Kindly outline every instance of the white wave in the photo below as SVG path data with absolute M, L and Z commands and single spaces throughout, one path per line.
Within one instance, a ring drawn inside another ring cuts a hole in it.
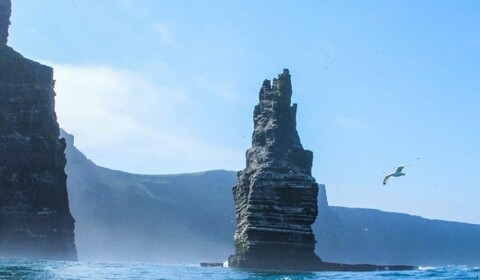
M 420 266 L 419 265 L 418 270 L 430 270 L 435 269 L 438 267 L 428 266 Z

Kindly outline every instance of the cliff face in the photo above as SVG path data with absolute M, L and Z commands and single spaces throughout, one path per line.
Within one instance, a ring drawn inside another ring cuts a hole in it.
M 465 265 L 470 266 L 480 266 L 479 254 L 480 250 L 480 225 L 426 219 L 406 214 L 384 212 L 372 209 L 360 209 L 331 206 L 329 212 L 323 216 L 319 213 L 319 218 L 313 227 L 316 234 L 317 246 L 316 252 L 325 260 L 335 262 L 358 263 L 377 263 L 381 264 L 396 263 L 411 263 L 426 266 Z
M 235 213 L 231 188 L 236 180 L 235 172 L 220 170 L 189 174 L 167 175 L 143 175 L 126 173 L 97 166 L 78 150 L 73 143 L 74 137 L 61 131 L 67 142 L 66 156 L 68 161 L 66 169 L 71 212 L 75 219 L 75 239 L 79 259 L 83 261 L 141 261 L 162 263 L 209 262 L 222 261 L 233 249 L 231 240 L 235 227 Z
M 237 220 L 237 229 L 234 236 L 236 253 L 228 259 L 231 267 L 278 269 L 301 269 L 321 260 L 314 254 L 315 240 L 311 227 L 318 214 L 317 204 L 318 186 L 311 174 L 313 154 L 302 147 L 296 128 L 296 104 L 291 105 L 292 88 L 289 72 L 285 69 L 271 85 L 270 80 L 265 80 L 260 90 L 259 103 L 254 110 L 254 130 L 252 138 L 252 147 L 246 151 L 246 168 L 238 173 L 238 182 L 233 188 Z
M 51 68 L 26 59 L 5 44 L 9 19 L 4 17 L 10 12 L 10 1 L 0 0 L 0 33 L 1 38 L 0 51 L 0 219 L 0 256 L 76 260 L 76 252 L 74 241 L 74 220 L 70 213 L 66 185 L 66 175 L 64 169 L 66 162 L 64 151 L 66 146 L 64 139 L 59 139 L 59 129 L 54 109 L 54 89 L 53 72 Z

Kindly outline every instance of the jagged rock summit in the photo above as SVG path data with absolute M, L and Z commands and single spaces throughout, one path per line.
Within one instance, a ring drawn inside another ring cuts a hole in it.
M 311 173 L 313 152 L 303 149 L 296 127 L 297 104 L 291 104 L 292 89 L 290 75 L 287 68 L 272 82 L 265 80 L 260 90 L 259 101 L 254 110 L 254 131 L 252 137 L 252 147 L 246 151 L 246 168 L 238 173 L 238 182 L 233 188 L 234 199 L 236 207 L 237 229 L 234 236 L 235 254 L 229 257 L 229 267 L 252 269 L 318 271 L 321 270 L 360 271 L 390 269 L 400 270 L 413 268 L 409 266 L 386 266 L 337 264 L 323 262 L 314 252 L 316 240 L 311 227 L 318 215 L 317 200 L 319 187 Z
M 20 257 L 67 260 L 77 260 L 74 242 L 74 220 L 70 213 L 67 193 L 65 168 L 66 160 L 64 153 L 66 144 L 64 139 L 59 139 L 59 129 L 54 108 L 54 90 L 53 69 L 25 58 L 7 45 L 8 28 L 11 5 L 10 0 L 0 0 L 0 200 L 0 257 Z
M 5 44 L 7 43 L 8 35 L 8 29 L 10 24 L 11 6 L 11 0 L 0 0 L 0 44 Z

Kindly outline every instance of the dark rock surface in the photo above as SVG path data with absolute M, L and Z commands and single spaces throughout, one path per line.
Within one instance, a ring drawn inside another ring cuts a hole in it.
M 9 10 L 9 1 L 1 0 L 1 33 L 3 42 L 0 46 L 0 212 L 0 256 L 76 260 L 76 251 L 74 243 L 74 220 L 70 214 L 67 193 L 65 168 L 66 162 L 64 151 L 66 145 L 64 140 L 59 138 L 59 129 L 54 108 L 54 92 L 53 69 L 24 58 L 5 44 L 6 40 L 5 36 L 6 30 L 4 24 L 9 20 L 3 19 L 5 9 Z
M 292 88 L 289 71 L 285 69 L 274 81 L 272 86 L 269 80 L 264 81 L 259 94 L 259 103 L 254 110 L 254 130 L 252 138 L 252 147 L 246 151 L 246 168 L 238 173 L 238 180 L 233 190 L 236 207 L 237 229 L 234 236 L 235 254 L 229 257 L 229 266 L 239 268 L 277 270 L 320 270 L 361 271 L 391 269 L 412 269 L 408 266 L 394 266 L 386 267 L 371 265 L 356 265 L 336 264 L 323 262 L 315 253 L 315 237 L 311 227 L 318 215 L 317 198 L 320 189 L 311 174 L 313 153 L 302 147 L 296 127 L 296 104 L 291 105 Z M 321 197 L 326 208 L 326 195 L 323 188 Z
M 8 29 L 10 24 L 11 6 L 11 0 L 0 0 L 0 44 L 5 44 L 7 43 L 8 35 Z
M 201 265 L 199 266 L 204 267 L 223 267 L 223 263 L 209 263 L 203 262 L 199 264 Z

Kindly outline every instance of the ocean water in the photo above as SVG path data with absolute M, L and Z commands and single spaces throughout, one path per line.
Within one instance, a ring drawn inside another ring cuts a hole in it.
M 294 274 L 279 274 L 242 271 L 226 268 L 204 268 L 196 264 L 172 265 L 137 263 L 112 263 L 90 262 L 70 262 L 35 260 L 18 260 L 0 259 L 0 279 L 30 279 L 34 280 L 67 279 L 136 279 L 213 279 L 238 279 L 299 280 L 322 279 L 478 279 L 480 275 L 480 267 L 455 266 L 439 267 L 424 267 L 414 271 L 390 272 L 386 271 L 378 272 L 347 273 L 331 272 L 326 272 Z

